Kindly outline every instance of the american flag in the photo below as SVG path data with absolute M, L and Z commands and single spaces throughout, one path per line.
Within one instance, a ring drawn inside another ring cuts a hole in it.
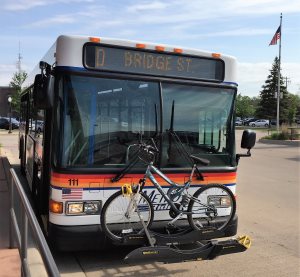
M 276 45 L 278 40 L 280 39 L 281 33 L 281 26 L 279 26 L 270 43 L 269 46 L 272 45 Z
M 62 191 L 62 199 L 82 199 L 83 189 L 81 188 L 63 188 Z

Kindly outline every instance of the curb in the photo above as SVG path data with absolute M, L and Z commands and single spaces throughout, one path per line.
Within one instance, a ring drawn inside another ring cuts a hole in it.
M 260 143 L 269 144 L 284 145 L 296 147 L 300 147 L 300 141 L 298 140 L 274 140 L 264 139 L 260 139 L 259 141 Z

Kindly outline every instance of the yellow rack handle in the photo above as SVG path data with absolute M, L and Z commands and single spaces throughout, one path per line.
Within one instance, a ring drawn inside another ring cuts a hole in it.
M 122 195 L 126 197 L 129 197 L 133 193 L 131 184 L 124 184 L 124 186 L 123 184 L 121 188 L 122 190 Z
M 249 236 L 245 235 L 243 236 L 241 236 L 237 237 L 237 241 L 246 248 L 249 249 L 251 246 L 251 238 Z

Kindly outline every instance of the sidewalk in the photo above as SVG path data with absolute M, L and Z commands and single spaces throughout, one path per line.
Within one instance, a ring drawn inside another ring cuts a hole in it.
M 9 182 L 10 171 L 9 173 L 10 165 L 8 160 L 6 157 L 0 156 L 0 277 L 4 276 L 7 277 L 21 276 L 19 252 L 18 249 L 9 249 L 9 188 L 10 183 Z
M 18 141 L 18 130 L 14 130 L 9 134 L 7 130 L 0 129 L 0 145 L 1 143 L 0 152 L 0 156 L 7 157 L 11 165 L 18 164 L 19 164 L 19 160 Z

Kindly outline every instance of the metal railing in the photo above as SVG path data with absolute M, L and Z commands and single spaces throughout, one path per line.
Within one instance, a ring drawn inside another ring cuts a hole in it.
M 47 243 L 40 227 L 34 212 L 24 190 L 14 169 L 10 169 L 11 175 L 10 198 L 10 228 L 9 235 L 10 239 L 9 244 L 12 249 L 15 241 L 18 247 L 21 260 L 21 272 L 22 276 L 31 276 L 36 274 L 31 274 L 30 269 L 30 265 L 28 262 L 28 236 L 29 238 L 28 226 L 32 232 L 34 242 L 37 246 L 37 250 L 41 257 L 43 262 L 43 269 L 46 270 L 48 276 L 54 276 L 52 277 L 60 276 L 60 274 Z M 17 200 L 21 214 L 20 213 L 19 223 L 16 214 L 16 210 L 14 207 L 14 203 L 16 203 L 16 197 L 19 196 L 20 201 Z M 41 271 L 39 271 L 38 275 L 41 276 Z

